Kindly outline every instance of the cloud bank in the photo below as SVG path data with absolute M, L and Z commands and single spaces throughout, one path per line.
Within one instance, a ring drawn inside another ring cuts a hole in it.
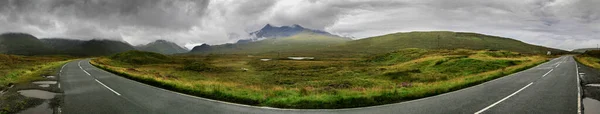
M 529 43 L 568 50 L 587 47 L 595 47 L 600 41 L 600 6 L 600 1 L 594 0 L 453 0 L 372 0 L 368 1 L 360 0 L 257 0 L 253 1 L 227 0 L 216 0 L 212 1 L 204 0 L 0 0 L 0 32 L 26 32 L 42 38 L 55 37 L 87 40 L 97 38 L 111 39 L 125 41 L 135 45 L 144 44 L 159 39 L 165 39 L 190 48 L 199 43 L 217 44 L 230 43 L 246 37 L 247 33 L 258 30 L 268 23 L 278 26 L 298 24 L 308 28 L 323 30 L 340 35 L 362 38 L 399 32 L 418 31 L 453 31 L 474 32 L 513 38 Z

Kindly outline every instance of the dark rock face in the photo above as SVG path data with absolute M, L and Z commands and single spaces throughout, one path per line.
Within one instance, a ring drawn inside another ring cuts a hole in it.
M 136 49 L 143 51 L 153 52 L 157 53 L 166 54 L 168 54 L 184 53 L 188 52 L 188 49 L 182 47 L 172 42 L 164 40 L 156 40 L 156 41 L 149 43 L 150 44 L 136 46 Z
M 261 29 L 257 31 L 250 33 L 250 35 L 254 37 L 253 38 L 238 40 L 237 44 L 238 43 L 246 43 L 251 42 L 258 41 L 259 38 L 279 38 L 292 36 L 298 34 L 302 32 L 310 32 L 318 34 L 336 36 L 324 31 L 318 30 L 314 30 L 302 27 L 302 26 L 295 24 L 291 26 L 286 26 L 276 27 L 269 24 L 267 24 Z
M 193 53 L 201 52 L 205 52 L 210 51 L 211 47 L 211 46 L 207 44 L 203 44 L 199 46 L 195 46 L 191 51 Z

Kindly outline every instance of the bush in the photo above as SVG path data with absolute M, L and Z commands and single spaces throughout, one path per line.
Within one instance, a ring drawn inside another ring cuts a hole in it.
M 593 57 L 600 58 L 600 50 L 590 50 L 588 51 L 587 51 L 583 54 L 585 55 Z
M 218 71 L 218 69 L 214 66 L 205 62 L 202 62 L 196 61 L 194 62 L 189 62 L 185 64 L 183 68 L 184 70 L 188 70 L 201 72 L 210 71 L 208 72 L 213 71 Z
M 133 51 L 129 51 L 121 53 L 120 53 L 110 56 L 110 59 L 118 61 L 125 63 L 137 65 L 152 64 L 156 64 L 169 62 L 170 58 L 164 55 L 158 53 L 132 50 Z
M 521 55 L 521 54 L 515 52 L 505 51 L 488 51 L 486 52 L 485 53 L 485 54 L 493 57 L 517 57 Z

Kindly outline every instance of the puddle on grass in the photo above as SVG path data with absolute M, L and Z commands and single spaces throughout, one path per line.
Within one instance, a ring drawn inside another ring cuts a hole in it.
M 37 86 L 41 87 L 46 88 L 50 86 L 49 84 L 44 84 L 40 85 Z
M 600 101 L 594 99 L 588 98 L 584 98 L 583 100 L 582 98 L 584 109 L 584 113 L 587 114 L 600 114 L 600 108 L 597 107 L 600 107 Z
M 41 90 L 18 90 L 20 91 L 16 91 L 20 94 L 24 96 L 29 97 L 43 99 L 50 99 L 54 98 L 57 93 L 50 92 Z
M 36 82 L 31 82 L 34 84 L 57 84 L 57 81 L 34 81 Z
M 50 79 L 56 79 L 56 76 L 44 76 L 45 78 Z
M 53 110 L 51 106 L 50 108 L 49 101 L 44 101 L 42 104 L 31 108 L 29 108 L 25 110 L 18 112 L 18 114 L 52 114 L 53 112 Z

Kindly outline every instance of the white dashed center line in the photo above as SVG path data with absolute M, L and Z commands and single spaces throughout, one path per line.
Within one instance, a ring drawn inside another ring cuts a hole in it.
M 106 88 L 108 89 L 117 95 L 119 96 L 122 95 L 112 89 L 101 82 L 99 80 L 95 79 L 95 81 L 102 85 Z
M 474 113 L 475 114 L 479 114 L 498 104 L 503 101 L 513 96 L 526 88 L 533 84 L 533 82 L 530 83 L 517 91 L 498 101 L 487 107 L 486 107 L 483 109 L 479 111 Z

